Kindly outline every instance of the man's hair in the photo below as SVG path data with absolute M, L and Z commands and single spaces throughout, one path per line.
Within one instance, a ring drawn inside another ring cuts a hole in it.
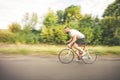
M 69 28 L 68 24 L 64 29 Z

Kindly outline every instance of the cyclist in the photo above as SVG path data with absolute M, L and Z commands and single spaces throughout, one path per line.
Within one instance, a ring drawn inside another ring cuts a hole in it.
M 76 53 L 78 57 L 78 60 L 80 60 L 82 55 L 84 52 L 84 50 L 80 47 L 78 46 L 80 46 L 83 41 L 84 43 L 85 35 L 84 34 L 75 29 L 70 29 L 69 26 L 66 26 L 64 29 L 64 30 L 68 35 L 69 33 L 70 39 L 67 41 L 68 45 L 67 46 L 71 48 L 73 47 L 79 51 L 79 53 Z M 80 53 L 81 52 L 83 53 Z

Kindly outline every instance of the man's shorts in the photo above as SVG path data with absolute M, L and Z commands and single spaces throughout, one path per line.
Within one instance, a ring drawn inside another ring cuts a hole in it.
M 84 42 L 85 38 L 80 38 L 82 39 L 77 39 L 76 43 L 80 46 L 85 42 L 85 40 Z

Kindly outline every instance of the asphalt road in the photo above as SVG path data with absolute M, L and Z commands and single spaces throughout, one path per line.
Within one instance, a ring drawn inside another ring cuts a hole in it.
M 4 58 L 0 58 L 0 80 L 120 80 L 120 61 L 114 60 L 98 60 L 93 64 L 85 64 L 81 61 L 79 62 L 73 61 L 72 63 L 68 64 L 63 64 L 59 62 L 57 58 L 53 57 L 37 57 L 25 56 L 27 57 L 22 57 Z

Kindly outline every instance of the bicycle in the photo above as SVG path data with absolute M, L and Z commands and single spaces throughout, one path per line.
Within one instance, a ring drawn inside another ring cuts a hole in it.
M 70 47 L 63 49 L 59 52 L 58 57 L 59 61 L 62 63 L 66 64 L 71 63 L 74 59 L 76 52 L 73 48 L 68 48 Z M 95 62 L 97 58 L 97 55 L 94 50 L 90 49 L 87 48 L 87 46 L 88 42 L 84 42 L 83 44 L 82 42 L 83 48 L 83 49 L 85 52 L 86 53 L 82 54 L 81 60 L 86 64 L 91 64 Z

